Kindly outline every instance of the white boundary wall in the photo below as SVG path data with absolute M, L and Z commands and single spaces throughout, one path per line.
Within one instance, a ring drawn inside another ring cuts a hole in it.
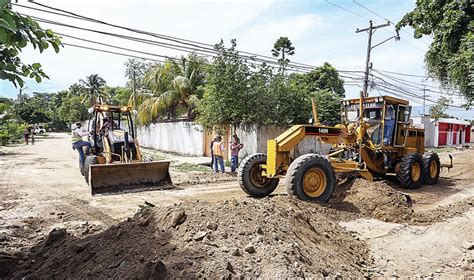
M 166 122 L 164 123 L 155 123 L 145 126 L 138 127 L 138 139 L 141 146 L 158 150 L 168 152 L 191 156 L 203 156 L 205 152 L 204 149 L 204 133 L 201 126 L 192 122 Z M 250 154 L 257 153 L 266 153 L 267 147 L 267 140 L 275 138 L 287 129 L 285 128 L 272 126 L 240 125 L 235 131 L 244 145 L 243 149 L 239 152 L 239 157 L 243 158 Z M 306 137 L 295 149 L 291 156 L 294 158 L 299 155 L 310 153 L 320 153 L 327 154 L 331 146 L 327 144 L 321 144 L 313 137 Z
M 140 145 L 147 148 L 151 148 L 165 152 L 169 152 L 193 156 L 202 156 L 204 153 L 204 140 L 203 131 L 201 126 L 191 122 L 167 122 L 165 123 L 155 123 L 145 126 L 138 127 L 137 134 Z
M 275 138 L 287 129 L 283 127 L 269 126 L 245 125 L 237 127 L 236 132 L 244 146 L 244 147 L 240 152 L 239 157 L 244 157 L 250 154 L 257 153 L 267 153 L 267 140 Z M 322 144 L 317 141 L 315 137 L 305 137 L 296 147 L 292 154 L 293 158 L 300 155 L 310 153 L 318 153 L 327 154 L 331 146 L 327 144 Z

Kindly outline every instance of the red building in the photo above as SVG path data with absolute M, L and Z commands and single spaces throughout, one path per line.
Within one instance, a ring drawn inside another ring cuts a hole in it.
M 442 118 L 432 122 L 434 125 L 434 147 L 445 146 L 458 145 L 466 143 L 470 143 L 471 139 L 471 126 L 469 122 L 455 119 L 447 118 Z

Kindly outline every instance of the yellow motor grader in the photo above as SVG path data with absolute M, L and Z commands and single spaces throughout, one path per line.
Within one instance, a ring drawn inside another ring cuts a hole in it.
M 90 108 L 91 118 L 88 123 L 89 141 L 92 145 L 91 154 L 86 157 L 81 172 L 90 186 L 92 195 L 99 194 L 107 194 L 128 191 L 132 191 L 156 189 L 171 185 L 171 180 L 169 172 L 170 161 L 153 161 L 151 157 L 143 157 L 140 150 L 140 147 L 135 135 L 131 107 L 127 106 L 116 106 L 101 104 Z
M 241 188 L 252 197 L 264 197 L 273 192 L 282 177 L 286 177 L 287 194 L 294 195 L 303 200 L 325 202 L 329 200 L 339 179 L 349 176 L 360 176 L 370 181 L 389 173 L 396 174 L 402 186 L 409 189 L 415 189 L 424 184 L 434 184 L 438 181 L 441 165 L 437 153 L 425 153 L 424 130 L 413 126 L 410 122 L 411 107 L 408 101 L 388 96 L 363 98 L 342 100 L 342 124 L 331 126 L 321 125 L 318 121 L 314 99 L 312 103 L 314 123 L 306 125 L 294 125 L 276 138 L 267 141 L 267 154 L 259 153 L 250 155 L 243 160 L 238 169 L 238 178 Z M 305 154 L 293 159 L 291 151 L 307 136 L 316 137 L 319 141 L 333 145 L 329 155 Z

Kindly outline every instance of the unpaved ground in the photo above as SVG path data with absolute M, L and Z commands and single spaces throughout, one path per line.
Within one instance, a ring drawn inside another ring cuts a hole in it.
M 91 277 L 104 273 L 104 277 L 143 277 L 151 275 L 123 274 L 127 271 L 147 271 L 156 276 L 162 275 L 164 267 L 170 277 L 207 276 L 311 276 L 338 275 L 409 276 L 413 275 L 451 277 L 472 275 L 473 268 L 472 245 L 473 227 L 472 211 L 474 150 L 455 152 L 455 168 L 436 186 L 426 186 L 419 190 L 408 191 L 400 189 L 392 181 L 370 183 L 363 180 L 349 181 L 340 185 L 330 203 L 322 206 L 287 199 L 281 186 L 272 198 L 261 200 L 246 198 L 232 176 L 198 172 L 183 173 L 173 169 L 171 176 L 178 186 L 171 190 L 92 197 L 77 168 L 77 156 L 71 148 L 66 134 L 55 134 L 46 139 L 40 139 L 35 146 L 20 146 L 4 148 L 0 157 L 1 174 L 0 189 L 0 252 L 14 253 L 24 249 L 15 276 L 32 275 L 45 278 L 62 276 Z M 133 215 L 146 201 L 158 206 L 139 214 L 132 220 L 118 224 L 122 220 Z M 182 210 L 188 219 L 176 228 L 169 226 L 169 220 Z M 0 264 L 15 263 L 19 259 L 0 256 Z M 68 236 L 59 231 L 51 232 L 54 227 L 66 228 Z M 244 251 L 249 244 L 256 250 L 255 254 Z M 106 265 L 95 265 L 105 261 L 100 255 L 108 256 Z M 242 256 L 233 256 L 236 247 Z M 82 250 L 89 245 L 97 250 Z M 139 225 L 144 219 L 149 219 L 146 225 Z M 28 248 L 36 244 L 35 249 L 30 253 Z M 57 262 L 61 270 L 52 269 Z M 84 268 L 72 271 L 77 265 Z

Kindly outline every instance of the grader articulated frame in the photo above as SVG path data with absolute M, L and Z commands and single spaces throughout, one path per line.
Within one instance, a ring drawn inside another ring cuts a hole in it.
M 410 124 L 410 107 L 408 101 L 387 96 L 366 98 L 342 100 L 342 123 L 335 126 L 326 126 L 319 123 L 317 115 L 316 104 L 312 100 L 314 123 L 306 125 L 295 125 L 274 139 L 267 140 L 267 154 L 261 153 L 250 155 L 241 162 L 238 172 L 239 184 L 246 193 L 254 197 L 263 197 L 269 195 L 278 186 L 279 178 L 286 177 L 287 192 L 304 200 L 324 202 L 330 199 L 338 179 L 350 176 L 360 176 L 370 181 L 389 173 L 395 173 L 404 188 L 419 188 L 422 183 L 435 184 L 438 180 L 441 166 L 438 155 L 434 153 L 425 153 L 424 140 L 424 130 Z M 332 151 L 326 155 L 310 153 L 294 158 L 292 151 L 306 137 L 316 137 L 318 141 L 332 145 Z

